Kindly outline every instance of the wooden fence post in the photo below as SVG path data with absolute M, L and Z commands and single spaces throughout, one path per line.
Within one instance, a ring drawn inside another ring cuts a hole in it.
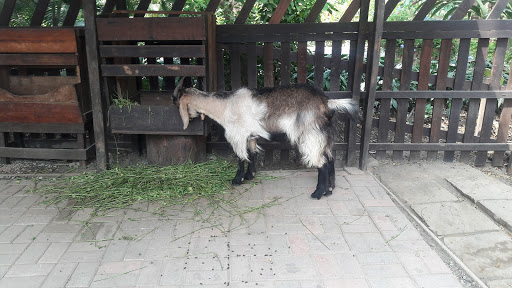
M 83 7 L 85 26 L 86 52 L 88 61 L 88 72 L 92 107 L 95 142 L 97 165 L 98 170 L 104 170 L 108 168 L 108 154 L 106 150 L 105 118 L 104 107 L 104 100 L 102 95 L 99 66 L 99 60 L 97 47 L 96 16 L 96 8 L 95 1 L 83 1 Z
M 363 109 L 363 131 L 361 135 L 361 142 L 359 164 L 361 170 L 367 170 L 367 162 L 369 150 L 369 145 L 372 127 L 373 113 L 373 105 L 375 100 L 380 53 L 380 46 L 382 38 L 382 34 L 384 21 L 384 14 L 385 0 L 375 0 L 375 11 L 373 25 L 373 34 L 368 44 L 368 53 L 366 83 L 366 87 L 367 95 Z M 354 87 L 357 85 L 354 82 Z M 362 18 L 360 21 L 364 21 Z

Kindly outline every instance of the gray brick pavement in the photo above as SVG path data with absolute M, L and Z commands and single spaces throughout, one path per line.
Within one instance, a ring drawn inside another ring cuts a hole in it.
M 245 206 L 258 206 L 280 197 L 281 204 L 247 214 L 242 218 L 219 212 L 212 214 L 216 224 L 195 219 L 191 207 L 168 212 L 168 217 L 161 219 L 148 212 L 132 210 L 117 211 L 91 219 L 88 226 L 84 228 L 83 221 L 89 220 L 91 211 L 87 209 L 73 213 L 65 209 L 66 203 L 47 206 L 39 204 L 41 197 L 26 191 L 33 185 L 28 181 L 0 180 L 0 288 L 23 287 L 208 287 L 262 287 L 283 288 L 332 287 L 460 287 L 457 279 L 390 199 L 383 188 L 369 175 L 356 169 L 349 168 L 336 173 L 338 186 L 331 197 L 314 200 L 309 196 L 315 184 L 317 174 L 312 171 L 285 171 L 267 172 L 277 179 L 265 180 L 259 185 L 238 187 L 234 193 L 240 193 L 238 201 Z

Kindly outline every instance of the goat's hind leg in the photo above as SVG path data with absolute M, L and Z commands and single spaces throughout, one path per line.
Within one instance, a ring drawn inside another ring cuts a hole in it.
M 327 190 L 324 194 L 324 196 L 328 196 L 332 195 L 332 193 L 335 187 L 335 167 L 334 158 L 330 159 L 329 159 L 327 163 L 328 169 L 328 183 Z
M 256 163 L 255 165 L 256 160 L 256 156 L 255 152 L 253 152 L 249 151 L 249 161 L 246 173 L 245 174 L 245 179 L 247 180 L 251 180 L 255 178 L 256 170 Z
M 315 190 L 311 195 L 312 198 L 315 198 L 319 200 L 322 196 L 327 194 L 328 192 L 329 176 L 329 164 L 325 163 L 322 167 L 318 168 L 318 180 L 317 185 Z

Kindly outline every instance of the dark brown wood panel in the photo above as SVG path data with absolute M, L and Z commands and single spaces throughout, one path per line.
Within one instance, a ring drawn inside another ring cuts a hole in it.
M 429 39 L 425 39 L 422 43 L 421 53 L 420 60 L 420 68 L 418 78 L 418 86 L 417 90 L 422 91 L 428 90 L 430 72 L 432 57 L 433 44 L 433 40 Z M 414 121 L 411 142 L 416 143 L 421 143 L 423 138 L 424 132 L 425 113 L 426 103 L 426 99 L 415 97 L 416 101 Z M 420 159 L 420 151 L 411 151 L 410 156 L 410 161 L 416 161 Z
M 59 104 L 37 103 L 19 103 L 3 102 L 0 106 L 0 122 L 25 123 L 83 123 L 82 116 L 77 104 Z
M 167 40 L 171 39 L 176 40 L 206 40 L 205 21 L 203 17 L 188 17 L 166 18 L 151 17 L 147 18 L 99 18 L 96 20 L 98 28 L 98 41 L 112 41 L 135 40 L 141 41 L 146 40 Z
M 73 54 L 0 54 L 0 61 L 3 65 L 20 66 L 74 66 L 78 65 L 77 55 Z
M 57 149 L 35 148 L 24 148 L 4 147 L 0 147 L 0 157 L 18 158 L 27 159 L 44 159 L 67 160 L 87 160 L 91 154 L 94 147 L 94 144 L 86 149 Z
M 41 26 L 42 23 L 47 9 L 50 2 L 50 0 L 41 0 L 37 1 L 36 7 L 31 19 L 30 26 Z
M 239 44 L 235 44 L 231 45 L 230 55 L 231 73 L 231 79 L 232 91 L 241 87 L 241 73 L 240 48 Z
M 507 151 L 512 151 L 512 144 L 502 143 L 370 143 L 370 148 L 377 150 L 393 150 L 416 151 L 474 151 L 492 151 L 496 150 Z
M 324 56 L 325 42 L 323 41 L 316 41 L 315 44 L 315 54 L 314 75 L 314 85 L 320 89 L 323 90 L 323 83 L 324 77 L 323 79 L 324 71 Z
M 127 65 L 101 65 L 102 76 L 193 76 L 205 76 L 206 70 L 204 66 L 196 65 L 161 65 L 157 64 L 149 65 L 125 64 Z
M 446 83 L 449 67 L 450 61 L 450 57 L 452 46 L 452 40 L 442 40 L 441 45 L 438 66 L 436 86 L 436 90 L 441 91 L 446 91 Z M 434 99 L 433 105 L 433 109 L 431 125 L 431 133 L 429 139 L 430 143 L 438 143 L 440 139 L 440 133 L 444 109 L 444 105 L 445 99 L 436 98 L 438 99 Z M 430 150 L 427 154 L 427 159 L 431 161 L 436 160 L 438 155 L 437 151 L 430 152 Z
M 461 39 L 460 41 L 458 54 L 457 58 L 456 75 L 455 74 L 454 89 L 457 90 L 462 90 L 464 86 L 466 75 L 470 49 L 471 39 Z M 447 139 L 446 138 L 447 143 L 453 143 L 457 141 L 460 117 L 463 103 L 462 99 L 453 98 L 451 105 Z M 444 162 L 452 162 L 454 159 L 454 153 L 450 151 L 444 152 Z
M 206 49 L 204 45 L 146 45 L 142 46 L 128 45 L 99 45 L 100 56 L 105 58 L 112 57 L 185 57 L 202 58 L 206 57 L 205 50 Z
M 339 21 L 340 22 L 348 22 L 352 21 L 352 20 L 359 10 L 360 6 L 360 0 L 352 0 L 350 4 L 347 9 L 342 16 Z
M 256 43 L 248 43 L 247 46 L 247 65 L 248 69 L 247 73 L 248 79 L 248 87 L 251 88 L 257 88 L 257 74 L 258 70 L 257 63 Z
M 28 123 L 20 123 L 4 122 L 0 122 L 0 131 L 5 132 L 14 132 L 37 133 L 84 133 L 85 131 L 83 123 Z
M 382 90 L 386 91 L 390 91 L 394 88 L 392 87 L 393 81 L 393 74 L 392 72 L 394 68 L 395 62 L 396 44 L 396 40 L 390 39 L 386 40 L 385 53 L 384 66 L 383 77 Z M 378 132 L 377 138 L 377 142 L 382 143 L 388 143 L 388 136 L 390 129 L 388 125 L 390 117 L 391 99 L 382 99 L 380 103 L 380 110 Z M 386 159 L 386 150 L 380 150 L 376 152 L 376 159 Z
M 77 53 L 75 30 L 68 28 L 0 28 L 0 53 Z
M 14 94 L 21 95 L 38 95 L 47 93 L 52 91 L 59 87 L 76 84 L 80 82 L 79 78 L 75 76 L 69 76 L 65 77 L 61 76 L 10 76 L 9 79 L 9 87 L 8 91 Z M 73 85 L 71 89 L 75 89 Z
M 281 45 L 280 72 L 281 72 L 280 77 L 282 86 L 283 85 L 290 84 L 291 79 L 290 70 L 291 60 L 290 56 L 291 52 L 290 43 L 288 42 L 282 42 Z
M 510 127 L 511 120 L 512 114 L 512 99 L 505 99 L 503 106 L 502 112 L 500 116 L 497 138 L 497 143 L 503 143 L 507 142 L 508 136 L 508 131 Z M 504 151 L 495 151 L 493 158 L 493 166 L 502 167 L 504 160 Z M 508 90 L 512 90 L 512 81 L 509 80 L 505 89 Z M 512 75 L 512 66 L 510 71 L 508 75 Z M 510 166 L 510 159 L 509 164 Z M 510 173 L 510 171 L 507 172 Z
M 341 54 L 342 48 L 342 41 L 333 41 L 332 44 L 332 56 L 330 76 L 330 91 L 339 91 L 340 89 L 340 81 L 341 83 L 340 77 L 342 70 L 342 58 Z
M 499 38 L 496 42 L 496 46 L 491 73 L 489 87 L 490 90 L 500 90 L 505 57 L 507 50 L 509 38 Z M 480 135 L 479 143 L 485 143 L 490 141 L 493 129 L 493 123 L 496 113 L 497 99 L 487 99 L 485 106 L 485 110 Z M 480 151 L 477 154 L 475 161 L 475 166 L 481 166 L 485 165 L 487 158 L 487 152 Z

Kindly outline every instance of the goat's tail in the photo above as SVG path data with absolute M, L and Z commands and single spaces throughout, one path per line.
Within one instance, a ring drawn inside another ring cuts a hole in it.
M 338 111 L 344 113 L 348 115 L 350 119 L 358 123 L 362 120 L 361 119 L 359 115 L 359 106 L 358 104 L 355 100 L 351 99 L 329 99 L 328 102 L 328 106 L 330 110 L 333 110 Z

